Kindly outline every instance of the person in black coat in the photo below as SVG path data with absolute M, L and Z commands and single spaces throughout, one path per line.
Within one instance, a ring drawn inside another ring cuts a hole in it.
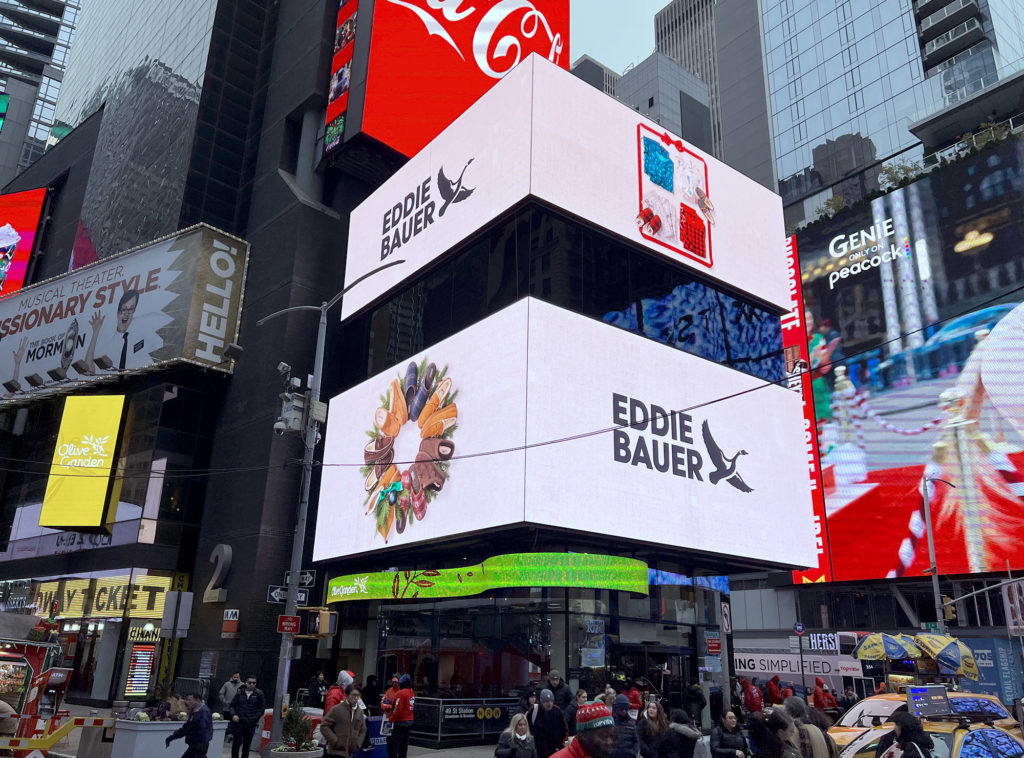
M 207 706 L 197 695 L 190 693 L 185 696 L 185 702 L 189 715 L 187 721 L 176 731 L 165 739 L 165 745 L 169 748 L 172 741 L 184 737 L 187 747 L 186 751 L 182 754 L 182 758 L 206 758 L 208 748 L 213 736 L 212 716 Z
M 547 687 L 553 694 L 555 706 L 562 712 L 569 706 L 573 699 L 571 690 L 567 683 L 562 679 L 558 670 L 552 669 L 549 673 Z
M 724 714 L 719 725 L 712 730 L 710 740 L 711 758 L 746 758 L 750 752 L 749 747 L 739 726 L 739 722 L 735 713 L 729 711 Z
M 367 676 L 366 685 L 362 689 L 362 697 L 363 701 L 367 706 L 368 715 L 378 715 L 380 711 L 380 704 L 381 694 L 380 689 L 377 683 L 378 679 L 376 675 Z
M 614 735 L 613 748 L 609 758 L 635 758 L 640 750 L 640 741 L 636 725 L 629 713 L 631 705 L 627 696 L 623 694 L 618 694 L 613 701 L 612 714 L 614 725 Z
M 240 754 L 244 758 L 248 758 L 254 733 L 258 725 L 262 724 L 266 707 L 265 695 L 256 687 L 256 677 L 251 675 L 246 677 L 245 684 L 236 694 L 231 705 L 231 723 L 229 727 L 235 738 L 232 742 L 232 758 L 239 758 Z
M 537 751 L 538 758 L 548 758 L 556 752 L 561 749 L 567 737 L 568 731 L 562 711 L 555 706 L 553 693 L 547 689 L 543 689 L 540 695 L 540 705 L 535 717 L 532 730 Z
M 683 694 L 683 707 L 695 723 L 700 724 L 702 719 L 702 712 L 707 704 L 707 700 L 703 690 L 697 680 L 691 679 L 688 686 Z
M 306 707 L 323 709 L 325 704 L 325 696 L 328 689 L 329 685 L 325 678 L 323 671 L 318 671 L 309 681 L 307 685 L 307 693 L 305 703 Z
M 578 708 L 586 703 L 588 699 L 588 695 L 587 691 L 581 688 L 575 694 L 575 699 L 563 712 L 568 728 L 568 732 L 571 736 L 576 734 L 576 715 Z
M 671 721 L 657 746 L 657 752 L 658 758 L 693 758 L 696 746 L 702 735 L 700 731 L 695 728 L 688 713 L 681 709 L 673 709 L 671 716 Z
M 882 737 L 876 749 L 876 756 L 882 756 L 894 742 L 898 744 L 906 758 L 932 758 L 931 752 L 934 747 L 934 741 L 923 729 L 921 722 L 915 715 L 907 712 L 898 712 L 892 716 L 893 730 Z

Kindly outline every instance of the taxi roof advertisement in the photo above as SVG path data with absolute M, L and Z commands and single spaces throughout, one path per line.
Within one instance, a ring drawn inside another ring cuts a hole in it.
M 927 490 L 933 514 L 938 570 L 944 576 L 1024 569 L 1024 400 L 1024 366 L 1020 347 L 1024 342 L 1024 269 L 1020 252 L 1024 245 L 1019 219 L 1024 217 L 1024 152 L 1017 141 L 1009 141 L 971 156 L 796 234 L 809 345 L 814 413 L 819 436 L 830 557 L 818 565 L 836 581 L 922 575 L 929 562 L 923 523 L 922 494 Z
M 789 304 L 780 197 L 535 54 L 518 66 L 352 212 L 345 275 L 347 285 L 390 260 L 406 261 L 356 286 L 342 302 L 342 319 L 348 318 L 410 278 L 530 194 L 581 217 L 643 247 L 784 310 Z M 600 125 L 592 129 L 568 128 L 567 124 Z
M 247 243 L 210 227 L 198 226 L 17 292 L 0 301 L 0 336 L 9 349 L 0 351 L 1 404 L 44 392 L 62 391 L 168 362 L 185 361 L 228 372 L 232 362 L 223 356 L 224 347 L 236 340 L 248 254 Z
M 668 546 L 785 565 L 808 565 L 816 561 L 809 489 L 792 483 L 807 480 L 802 453 L 801 397 L 786 389 L 528 297 L 331 400 L 314 553 L 315 561 L 358 554 L 522 523 L 609 535 L 639 542 L 649 540 L 652 519 L 658 524 L 658 542 Z M 659 371 L 635 370 L 657 364 Z

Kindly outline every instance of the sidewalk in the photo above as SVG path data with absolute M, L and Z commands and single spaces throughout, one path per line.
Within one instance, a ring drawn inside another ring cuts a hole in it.
M 494 745 L 484 745 L 457 748 L 435 749 L 422 747 L 410 746 L 408 753 L 409 758 L 494 758 Z M 49 758 L 75 758 L 83 730 L 76 729 L 64 740 L 56 745 L 49 752 Z M 64 709 L 70 712 L 72 717 L 110 717 L 110 709 L 101 709 L 65 704 Z M 185 748 L 184 742 L 179 741 L 172 744 L 171 748 L 162 755 L 147 757 L 150 758 L 177 758 Z M 225 744 L 221 758 L 231 758 L 231 744 Z M 254 758 L 260 754 L 253 751 L 248 758 Z M 207 758 L 217 758 L 211 755 Z

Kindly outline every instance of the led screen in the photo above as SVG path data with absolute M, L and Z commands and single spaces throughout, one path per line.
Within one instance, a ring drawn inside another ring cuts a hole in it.
M 1015 141 L 966 158 L 797 235 L 810 353 L 813 406 L 819 433 L 832 578 L 842 580 L 921 575 L 929 563 L 924 527 L 923 496 L 927 488 L 934 523 L 938 570 L 943 575 L 1024 568 L 1024 507 L 1021 480 L 1024 467 L 1024 410 L 1020 345 L 1024 344 L 1024 237 L 1018 220 L 1024 216 L 1024 149 Z M 845 385 L 840 366 L 852 384 Z
M 352 212 L 345 269 L 347 285 L 391 261 L 406 261 L 355 286 L 342 303 L 342 318 L 348 318 L 423 269 L 524 198 L 531 195 L 609 231 L 647 251 L 783 309 L 790 305 L 785 262 L 782 206 L 779 196 L 659 127 L 626 106 L 536 56 L 501 81 Z M 722 338 L 719 344 L 701 346 L 714 359 L 757 363 L 763 355 Z M 702 297 L 696 290 L 678 291 L 661 303 L 650 303 L 668 322 L 675 307 Z M 752 311 L 737 315 L 749 321 L 749 332 L 761 331 Z M 567 124 L 601 124 L 601 129 L 580 130 Z M 680 339 L 686 339 L 682 322 L 675 327 Z
M 328 152 L 340 145 L 343 135 L 352 74 L 352 65 L 358 6 L 357 0 L 338 0 L 338 11 L 334 37 L 331 73 L 328 95 L 328 104 L 326 116 L 325 148 Z
M 331 400 L 314 553 L 317 560 L 440 539 L 512 524 L 528 523 L 644 542 L 655 538 L 662 545 L 790 565 L 807 565 L 815 559 L 809 492 L 801 450 L 800 396 L 782 387 L 528 297 Z
M 32 252 L 42 207 L 46 192 L 45 188 L 41 188 L 22 192 L 0 195 L 0 295 L 7 295 L 18 290 L 23 286 L 29 258 Z
M 364 132 L 410 157 L 416 153 L 521 61 L 534 52 L 567 70 L 569 66 L 569 0 L 518 0 L 514 2 L 442 3 L 431 0 L 377 0 L 374 7 L 362 126 Z

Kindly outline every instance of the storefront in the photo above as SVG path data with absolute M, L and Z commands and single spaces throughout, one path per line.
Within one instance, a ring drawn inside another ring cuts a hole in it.
M 35 598 L 35 608 L 56 610 L 53 617 L 57 622 L 58 637 L 63 653 L 63 666 L 71 670 L 68 697 L 74 702 L 106 702 L 114 700 L 147 700 L 155 696 L 161 665 L 166 666 L 171 649 L 159 635 L 165 594 L 172 585 L 173 577 L 126 570 L 111 576 L 66 578 L 38 583 Z

